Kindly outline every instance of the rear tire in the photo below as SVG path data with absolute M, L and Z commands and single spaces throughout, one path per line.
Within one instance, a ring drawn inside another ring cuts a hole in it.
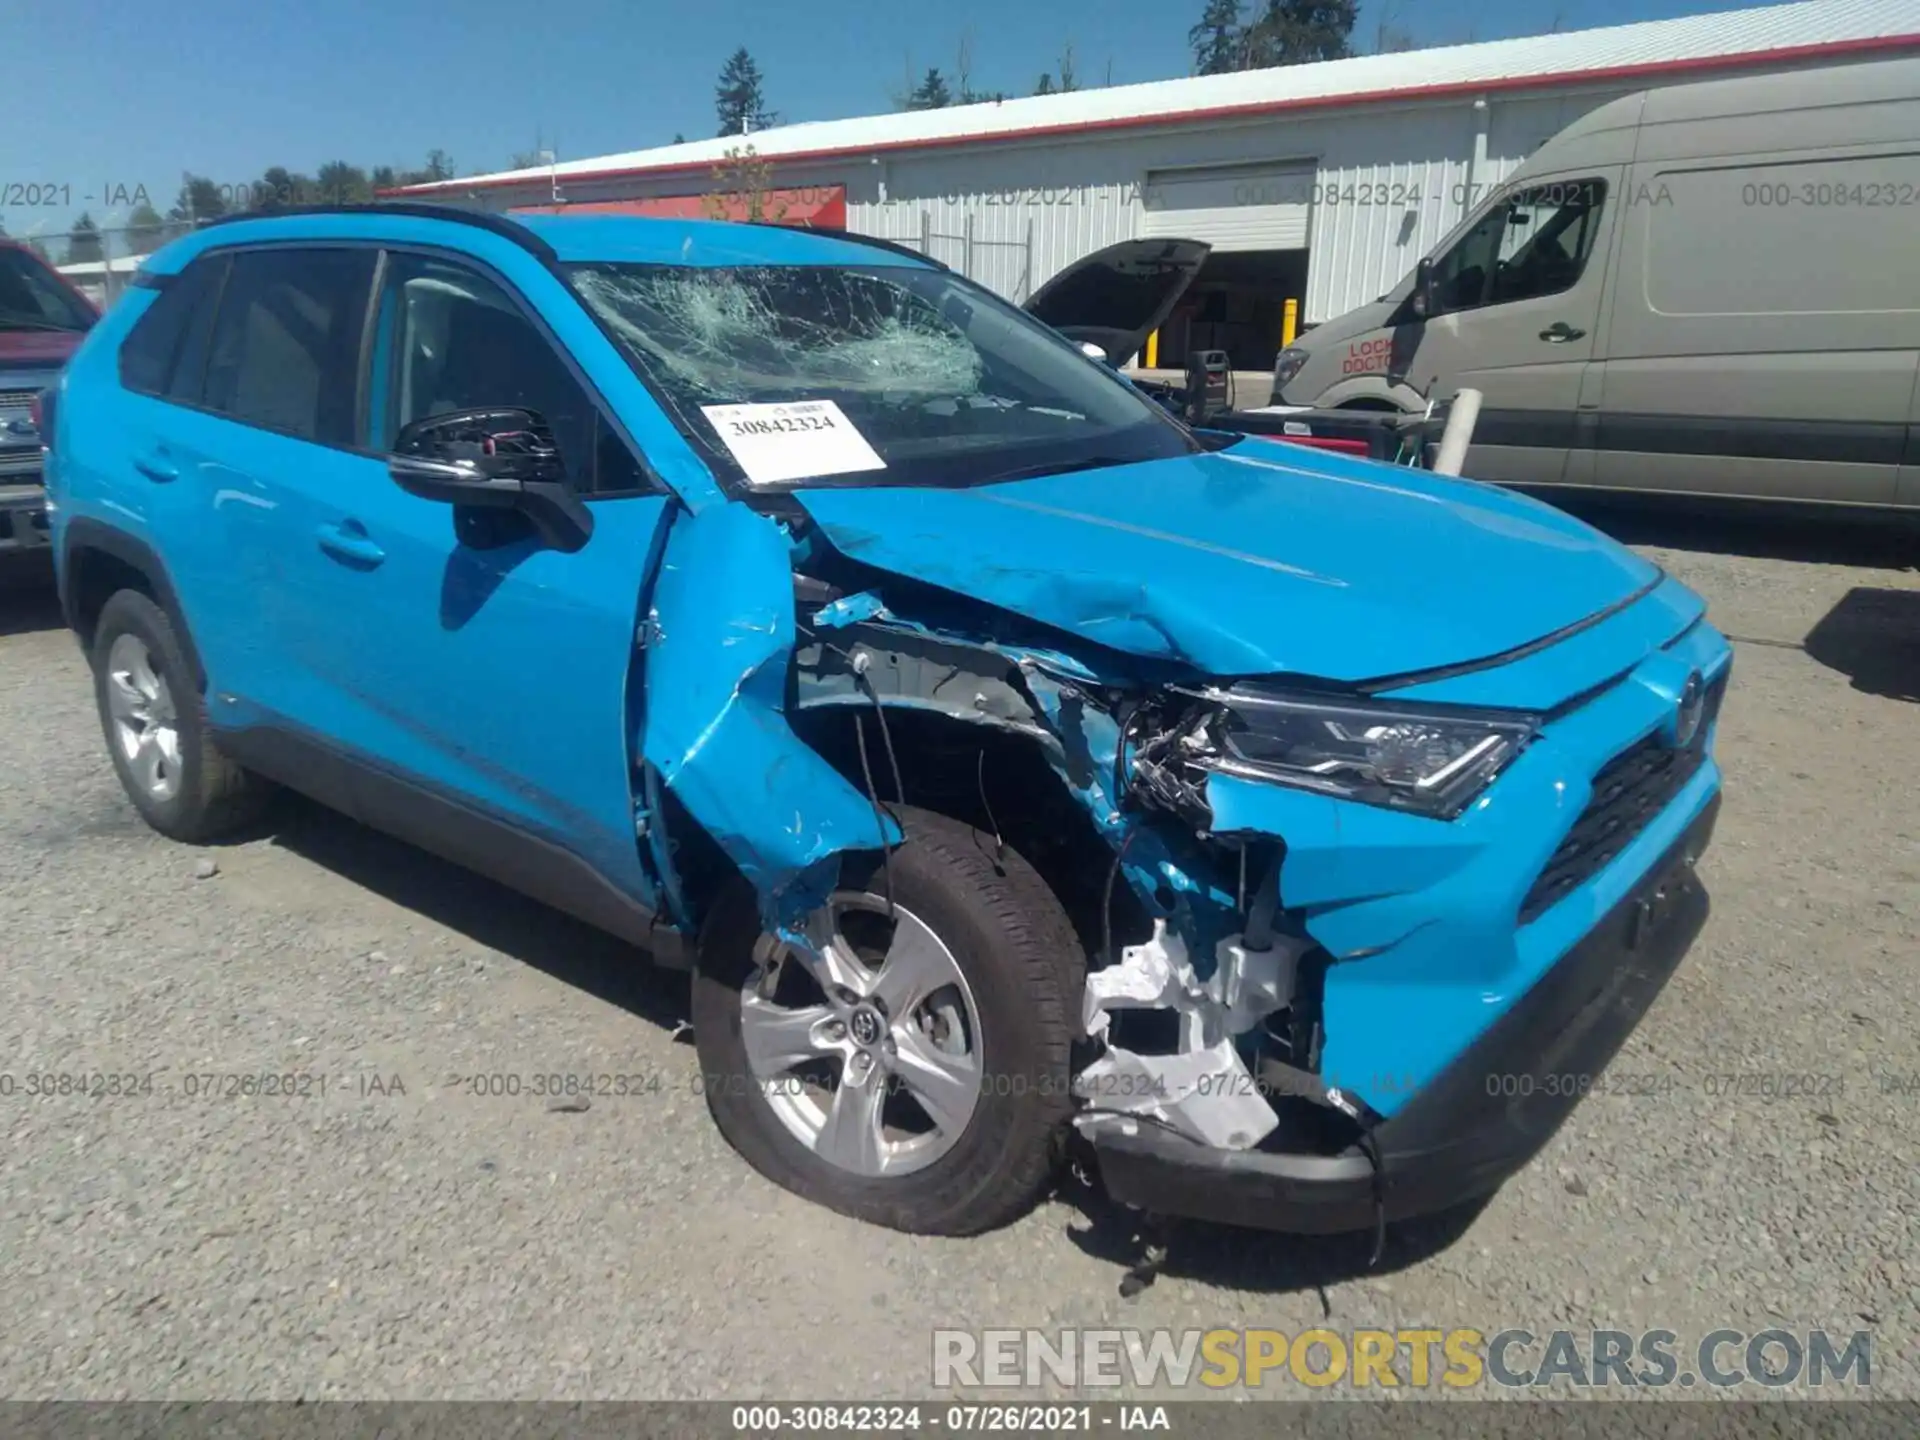
M 893 916 L 886 911 L 887 877 L 877 855 L 847 860 L 834 901 L 807 920 L 808 933 L 827 940 L 835 960 L 811 963 L 762 932 L 751 893 L 741 884 L 713 908 L 693 986 L 693 1018 L 708 1106 L 724 1136 L 756 1170 L 782 1187 L 843 1214 L 910 1233 L 965 1235 L 1007 1224 L 1030 1208 L 1050 1182 L 1070 1112 L 1070 1051 L 1086 964 L 1076 934 L 1051 890 L 1025 860 L 965 824 L 928 811 L 898 807 L 907 841 L 890 856 Z M 874 1123 L 850 1149 L 838 1108 L 859 1103 L 861 1074 L 875 1077 Z M 766 1036 L 792 1038 L 806 1054 L 783 1073 Z M 920 985 L 905 978 L 923 966 L 931 979 Z M 890 996 L 931 996 L 897 1004 Z
M 235 764 L 218 750 L 205 714 L 204 700 L 169 615 L 144 593 L 123 589 L 107 599 L 96 622 L 92 653 L 97 707 L 114 767 L 127 794 L 150 827 L 174 840 L 201 844 L 241 828 L 259 815 L 271 792 L 266 782 Z

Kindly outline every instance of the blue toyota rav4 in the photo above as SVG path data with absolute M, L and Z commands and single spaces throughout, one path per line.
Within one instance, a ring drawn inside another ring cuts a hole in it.
M 1313 1233 L 1365 1228 L 1485 1196 L 1535 1152 L 1602 1070 L 1700 930 L 1707 902 L 1693 871 L 1719 805 L 1713 737 L 1730 651 L 1688 589 L 1571 518 L 1511 492 L 1270 442 L 1188 430 L 1058 334 L 941 266 L 885 243 L 763 227 L 591 217 L 526 220 L 398 206 L 222 222 L 165 247 L 81 347 L 45 408 L 53 539 L 65 612 L 91 658 L 106 745 L 131 801 L 157 831 L 193 843 L 243 823 L 279 784 L 454 859 L 690 969 L 703 1089 L 723 1134 L 765 1176 L 843 1212 L 907 1230 L 966 1233 L 1007 1221 L 1034 1201 L 1076 1131 L 1116 1199 L 1152 1211 Z

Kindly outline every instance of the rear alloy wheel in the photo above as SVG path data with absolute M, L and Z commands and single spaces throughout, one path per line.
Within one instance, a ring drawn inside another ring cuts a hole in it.
M 1070 1111 L 1068 986 L 1085 972 L 1076 939 L 1054 895 L 1024 861 L 945 817 L 903 808 L 908 840 L 891 858 L 892 901 L 877 857 L 845 865 L 842 887 L 789 938 L 760 933 L 748 895 L 719 908 L 705 938 L 693 1007 L 708 1104 L 727 1139 L 763 1174 L 803 1196 L 872 1222 L 921 1233 L 969 1233 L 1007 1222 L 1029 1207 L 1049 1179 L 1059 1135 Z
M 141 591 L 121 590 L 109 598 L 99 613 L 93 640 L 96 703 L 114 767 L 130 800 L 153 829 L 175 839 L 200 844 L 242 827 L 258 815 L 271 790 L 267 783 L 232 762 L 215 746 L 195 677 L 168 613 Z
M 134 632 L 123 632 L 113 637 L 105 662 L 105 687 L 108 710 L 106 726 L 132 785 L 156 806 L 169 802 L 179 793 L 181 761 L 177 713 L 170 685 L 156 667 L 147 643 Z

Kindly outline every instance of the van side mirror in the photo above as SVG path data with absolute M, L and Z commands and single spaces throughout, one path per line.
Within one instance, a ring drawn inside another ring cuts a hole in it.
M 1429 257 L 1422 257 L 1416 264 L 1414 285 L 1410 300 L 1410 312 L 1418 319 L 1425 320 L 1437 313 L 1433 260 Z
M 1111 365 L 1111 359 L 1106 350 L 1099 345 L 1092 342 L 1080 342 L 1078 347 L 1083 355 L 1097 364 L 1104 365 Z
M 456 525 L 463 537 L 502 544 L 515 537 L 512 525 L 475 525 L 475 511 L 518 512 L 552 547 L 577 551 L 592 533 L 592 514 L 567 485 L 564 464 L 546 422 L 538 412 L 516 406 L 457 411 L 426 417 L 404 426 L 396 438 L 388 463 L 389 474 L 402 489 L 420 498 L 454 505 Z

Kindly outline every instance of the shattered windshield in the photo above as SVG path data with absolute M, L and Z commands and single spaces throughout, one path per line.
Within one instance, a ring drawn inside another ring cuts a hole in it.
M 722 268 L 588 262 L 570 267 L 574 284 L 687 434 L 731 480 L 756 488 L 821 485 L 967 485 L 1193 453 L 1194 440 L 1142 396 L 1039 323 L 949 273 L 915 267 L 765 266 Z

